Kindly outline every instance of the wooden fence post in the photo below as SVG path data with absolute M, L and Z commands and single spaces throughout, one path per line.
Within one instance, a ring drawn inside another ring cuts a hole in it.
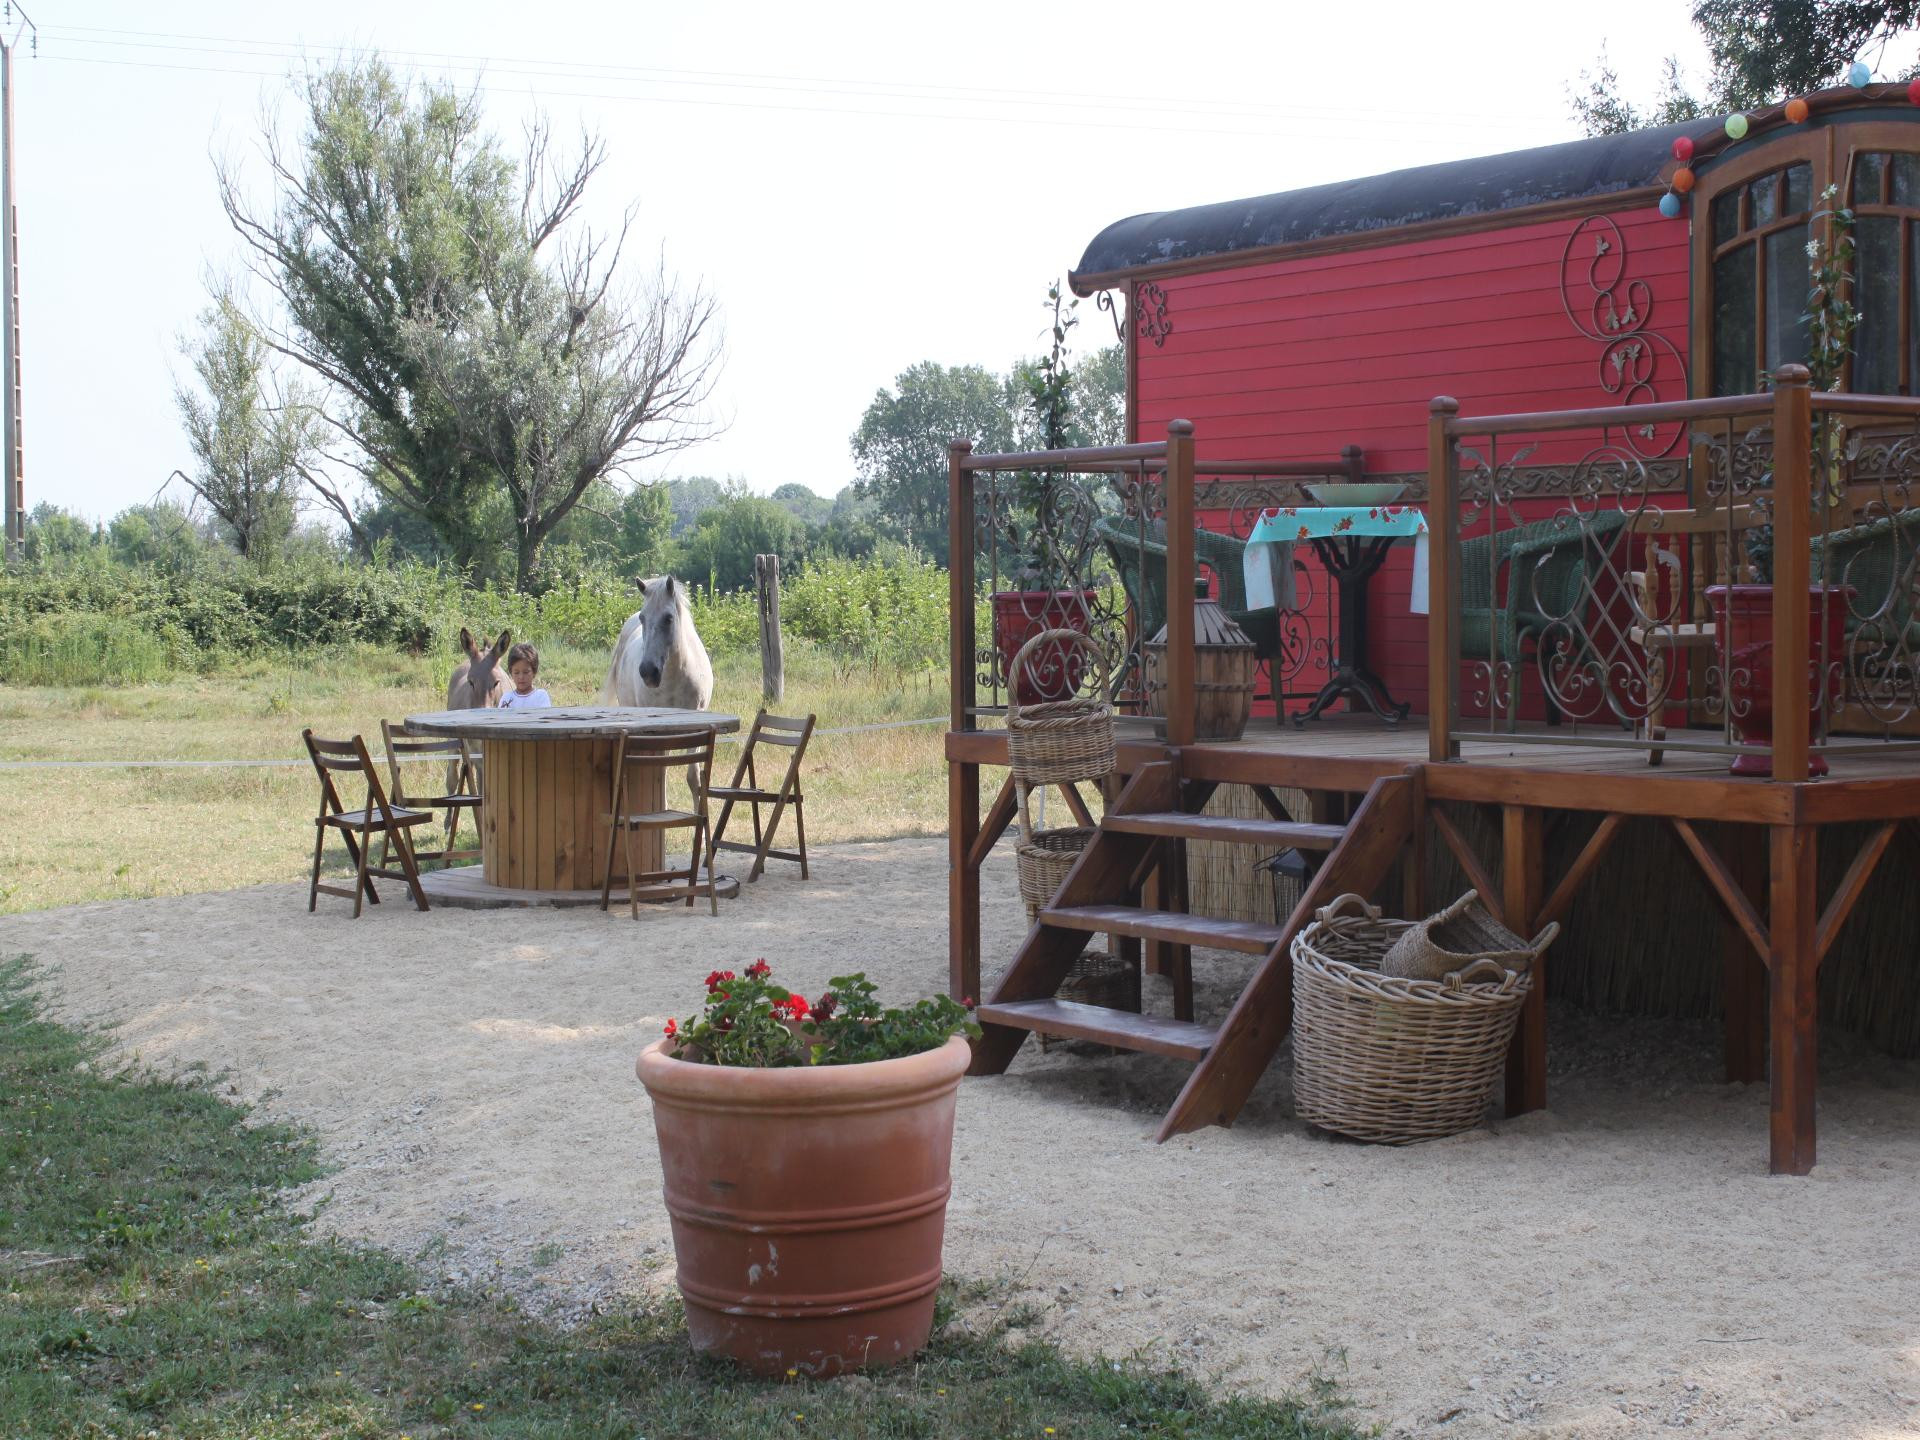
M 779 702 L 784 695 L 784 657 L 779 604 L 779 559 L 775 554 L 760 554 L 755 557 L 754 567 L 757 597 L 760 644 L 763 674 L 763 697 L 768 704 Z
M 978 1001 L 982 996 L 980 981 L 981 951 L 981 892 L 979 872 L 970 855 L 980 829 L 980 765 L 948 758 L 949 849 L 949 994 L 956 1000 Z M 949 445 L 950 733 L 976 729 L 974 676 L 975 672 L 974 479 L 965 466 L 973 448 L 968 440 L 954 439 Z

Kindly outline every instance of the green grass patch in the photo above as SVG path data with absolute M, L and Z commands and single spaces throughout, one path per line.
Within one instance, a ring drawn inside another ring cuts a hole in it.
M 429 1289 L 409 1263 L 379 1251 L 316 1239 L 281 1195 L 322 1173 L 311 1137 L 281 1125 L 255 1124 L 207 1086 L 104 1068 L 101 1042 L 45 1020 L 28 988 L 25 961 L 0 963 L 0 1436 L 28 1437 L 446 1437 L 867 1437 L 1286 1437 L 1325 1440 L 1356 1435 L 1330 1382 L 1315 1382 L 1301 1398 L 1278 1402 L 1212 1395 L 1195 1379 L 1137 1359 L 1080 1361 L 1004 1327 L 977 1333 L 952 1318 L 968 1298 L 948 1287 L 935 1342 L 916 1365 L 866 1378 L 769 1384 L 692 1356 L 676 1305 L 650 1300 L 568 1331 L 532 1319 L 497 1297 Z

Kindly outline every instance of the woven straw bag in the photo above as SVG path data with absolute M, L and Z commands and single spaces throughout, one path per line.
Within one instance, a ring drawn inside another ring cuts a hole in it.
M 1451 973 L 1461 972 L 1478 960 L 1491 960 L 1504 969 L 1529 969 L 1538 951 L 1492 918 L 1471 889 L 1439 913 L 1417 922 L 1401 933 L 1383 957 L 1378 970 L 1384 977 L 1438 980 Z
M 1295 1109 L 1303 1122 L 1374 1143 L 1404 1144 L 1458 1133 L 1478 1125 L 1503 1066 L 1509 1042 L 1532 984 L 1531 964 L 1559 932 L 1549 924 L 1528 948 L 1528 968 L 1514 969 L 1484 958 L 1438 980 L 1394 978 L 1377 973 L 1387 950 L 1419 922 L 1388 919 L 1357 895 L 1344 895 L 1322 909 L 1292 943 L 1295 1001 L 1293 1028 Z

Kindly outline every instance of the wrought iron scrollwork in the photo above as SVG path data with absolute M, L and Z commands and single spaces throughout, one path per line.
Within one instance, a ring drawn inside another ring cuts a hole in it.
M 1627 277 L 1627 245 L 1622 231 L 1609 216 L 1589 216 L 1578 222 L 1568 236 L 1561 260 L 1560 289 L 1564 312 L 1579 333 L 1602 346 L 1597 363 L 1599 387 L 1619 404 L 1629 405 L 1657 400 L 1661 365 L 1664 360 L 1679 370 L 1679 395 L 1687 394 L 1686 362 L 1676 345 L 1650 327 L 1655 298 L 1646 280 Z M 1622 440 L 1632 453 L 1646 460 L 1670 455 L 1685 433 L 1684 424 L 1651 424 L 1628 426 Z M 1575 288 L 1583 283 L 1587 293 L 1576 299 Z
M 1156 347 L 1161 347 L 1174 328 L 1168 313 L 1168 298 L 1165 290 L 1154 282 L 1140 282 L 1134 289 L 1133 307 L 1138 317 L 1138 333 L 1140 338 L 1151 341 Z

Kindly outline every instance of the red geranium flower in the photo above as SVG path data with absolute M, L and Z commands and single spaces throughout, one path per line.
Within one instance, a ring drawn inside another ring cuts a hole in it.
M 812 1006 L 812 1014 L 817 1020 L 824 1021 L 830 1019 L 838 1004 L 838 997 L 830 991 L 823 994 Z
M 778 1011 L 784 1011 L 789 1018 L 797 1021 L 807 1018 L 811 1008 L 805 998 L 798 994 L 792 994 L 782 1001 L 775 1002 L 774 1008 Z
M 664 1030 L 664 1034 L 669 1038 L 674 1038 L 677 1034 L 677 1021 L 670 1017 L 665 1023 Z
M 736 978 L 734 972 L 717 970 L 709 973 L 706 979 L 706 987 L 710 993 L 716 991 L 721 983 L 732 980 Z
M 747 968 L 746 973 L 748 977 L 755 978 L 763 977 L 770 973 L 770 967 L 763 958 L 757 960 Z

